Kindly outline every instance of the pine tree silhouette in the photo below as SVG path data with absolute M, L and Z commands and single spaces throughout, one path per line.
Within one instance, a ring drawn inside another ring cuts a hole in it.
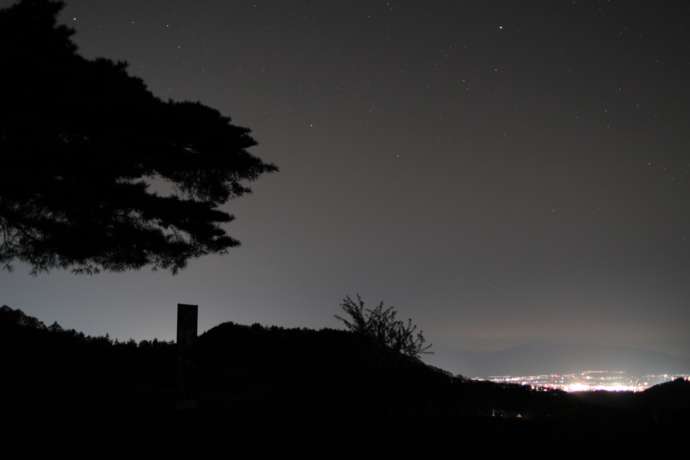
M 65 267 L 77 272 L 118 271 L 148 266 L 176 271 L 184 267 L 189 259 L 213 253 L 222 253 L 239 244 L 222 226 L 234 219 L 219 206 L 250 191 L 247 184 L 265 173 L 277 171 L 276 166 L 264 162 L 247 151 L 256 144 L 248 129 L 231 124 L 231 119 L 200 103 L 164 101 L 150 93 L 143 81 L 128 74 L 126 63 L 102 59 L 88 60 L 79 55 L 71 37 L 74 31 L 56 22 L 63 3 L 47 0 L 24 0 L 0 12 L 0 101 L 0 262 L 10 269 L 14 261 L 28 262 L 36 272 Z M 164 184 L 175 192 L 168 194 L 156 193 L 151 184 Z

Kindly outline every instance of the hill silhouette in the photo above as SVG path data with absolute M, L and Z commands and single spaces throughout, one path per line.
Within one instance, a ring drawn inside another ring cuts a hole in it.
M 690 381 L 680 378 L 672 381 L 654 386 L 643 393 L 640 399 L 642 404 L 647 407 L 657 410 L 675 410 L 681 408 L 687 411 L 690 410 Z
M 677 381 L 651 388 L 645 392 L 612 394 L 601 392 L 575 395 L 557 391 L 538 391 L 524 386 L 472 381 L 425 364 L 420 360 L 397 353 L 350 332 L 330 329 L 314 330 L 223 323 L 202 334 L 192 349 L 191 393 L 199 410 L 231 409 L 234 414 L 304 416 L 440 415 L 456 417 L 459 422 L 481 432 L 511 434 L 528 434 L 558 438 L 605 437 L 639 433 L 656 436 L 677 432 L 686 425 L 690 412 L 690 382 Z M 0 385 L 3 407 L 20 410 L 121 413 L 175 410 L 178 398 L 175 382 L 177 348 L 174 343 L 161 341 L 123 342 L 104 337 L 91 337 L 55 324 L 48 326 L 18 310 L 3 306 L 0 310 L 0 345 L 3 356 L 3 378 Z

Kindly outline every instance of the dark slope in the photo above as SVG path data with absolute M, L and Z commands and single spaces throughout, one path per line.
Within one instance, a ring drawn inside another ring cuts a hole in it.
M 224 323 L 201 335 L 190 353 L 189 391 L 195 407 L 202 409 L 229 409 L 235 415 L 295 417 L 312 416 L 325 417 L 395 415 L 441 415 L 458 417 L 455 423 L 489 433 L 542 436 L 560 438 L 604 438 L 622 435 L 673 436 L 686 426 L 689 416 L 690 382 L 678 381 L 658 386 L 640 394 L 595 393 L 572 395 L 556 391 L 537 391 L 521 386 L 469 381 L 399 354 L 345 331 L 272 328 Z M 3 408 L 24 410 L 53 410 L 71 412 L 127 413 L 174 410 L 181 400 L 176 388 L 177 348 L 173 343 L 159 342 L 122 343 L 101 337 L 88 337 L 74 331 L 66 331 L 55 325 L 49 327 L 17 310 L 1 307 L 0 312 L 0 351 L 2 356 L 1 403 Z
M 679 378 L 673 381 L 661 384 L 648 389 L 639 396 L 639 403 L 643 406 L 654 410 L 673 411 L 683 410 L 687 412 L 690 411 L 690 381 Z
M 192 397 L 199 408 L 230 408 L 236 411 L 356 415 L 367 414 L 423 414 L 483 416 L 492 414 L 502 416 L 547 414 L 573 404 L 571 399 L 559 392 L 536 392 L 524 387 L 467 381 L 411 358 L 400 355 L 345 331 L 272 328 L 224 323 L 200 336 L 193 350 L 189 381 Z M 49 327 L 17 310 L 4 307 L 0 309 L 0 346 L 3 356 L 4 377 L 0 384 L 5 395 L 5 403 L 19 407 L 120 410 L 174 408 L 179 397 L 176 391 L 177 346 L 163 342 L 119 343 L 103 337 L 88 337 L 74 331 L 63 330 L 57 325 Z
M 267 328 L 256 325 L 251 327 L 225 323 L 212 329 L 200 337 L 195 352 L 197 383 L 200 388 L 200 404 L 214 406 L 247 406 L 252 408 L 308 411 L 387 412 L 393 407 L 409 407 L 413 404 L 416 411 L 424 410 L 427 405 L 438 411 L 438 395 L 432 390 L 450 386 L 454 380 L 452 376 L 415 360 L 394 353 L 345 331 Z M 413 394 L 416 400 L 411 405 Z

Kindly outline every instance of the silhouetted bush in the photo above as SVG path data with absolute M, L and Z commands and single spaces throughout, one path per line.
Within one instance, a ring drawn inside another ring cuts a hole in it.
M 368 337 L 394 351 L 417 359 L 423 354 L 431 353 L 431 344 L 427 344 L 422 331 L 409 319 L 405 322 L 397 318 L 397 313 L 393 306 L 385 307 L 383 301 L 373 308 L 367 308 L 361 297 L 357 294 L 357 301 L 353 300 L 350 296 L 346 296 L 341 305 L 342 309 L 349 318 L 335 315 L 336 318 L 345 324 L 346 328 L 352 332 Z

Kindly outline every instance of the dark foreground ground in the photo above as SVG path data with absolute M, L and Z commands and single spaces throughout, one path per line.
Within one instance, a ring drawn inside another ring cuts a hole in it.
M 452 425 L 462 426 L 466 434 L 567 439 L 615 438 L 630 435 L 640 439 L 681 438 L 690 425 L 690 382 L 680 380 L 660 385 L 641 393 L 592 393 L 576 395 L 555 391 L 536 391 L 522 386 L 470 381 L 392 352 L 346 331 L 270 328 L 223 323 L 202 335 L 188 354 L 186 375 L 178 376 L 179 356 L 176 344 L 165 342 L 116 342 L 104 337 L 91 337 L 53 325 L 48 327 L 18 310 L 2 307 L 0 311 L 0 347 L 2 372 L 0 402 L 4 411 L 63 413 L 73 415 L 84 413 L 122 414 L 171 412 L 181 408 L 232 413 L 235 419 L 242 416 L 322 419 L 333 417 L 374 418 L 384 416 L 443 416 Z M 186 385 L 180 393 L 180 377 Z

